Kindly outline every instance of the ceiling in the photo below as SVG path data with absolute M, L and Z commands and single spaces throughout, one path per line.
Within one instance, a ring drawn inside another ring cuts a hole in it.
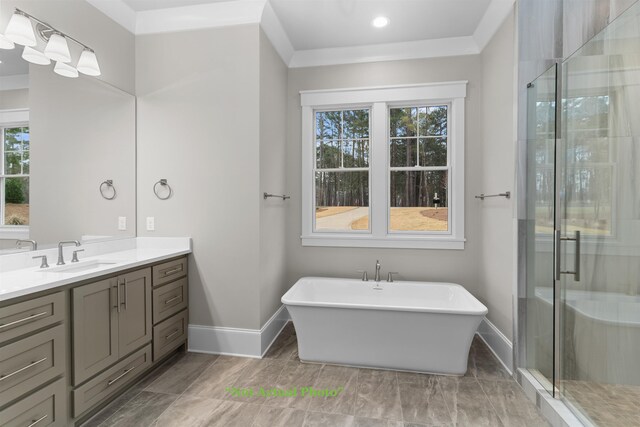
M 17 48 L 9 50 L 4 49 L 0 49 L 0 66 L 0 76 L 24 75 L 29 73 L 29 63 L 21 59 L 23 49 L 18 45 Z
M 271 0 L 272 5 L 293 46 L 296 50 L 354 46 L 470 36 L 474 33 L 491 0 Z M 391 23 L 385 28 L 376 28 L 371 25 L 371 20 L 380 15 L 388 17 Z
M 259 23 L 278 52 L 289 67 L 296 67 L 477 54 L 483 49 L 513 8 L 515 0 L 85 0 L 135 34 L 149 34 L 255 23 Z M 370 22 L 379 15 L 389 17 L 390 24 L 383 28 L 374 28 Z

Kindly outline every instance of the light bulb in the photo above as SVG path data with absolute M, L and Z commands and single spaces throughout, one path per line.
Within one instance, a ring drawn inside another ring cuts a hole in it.
M 5 32 L 5 36 L 14 43 L 26 46 L 35 46 L 37 43 L 31 21 L 28 17 L 17 11 L 12 15 Z
M 82 52 L 77 65 L 77 70 L 82 73 L 91 76 L 97 76 L 101 75 L 100 68 L 95 53 L 91 49 L 85 48 Z
M 58 62 L 62 62 L 66 63 L 71 61 L 71 57 L 68 45 L 66 40 L 64 36 L 59 33 L 53 33 L 50 37 L 48 42 L 44 50 L 44 54 L 49 58 Z
M 378 16 L 372 21 L 372 25 L 377 28 L 382 28 L 388 25 L 389 24 L 389 20 L 387 17 L 383 16 Z

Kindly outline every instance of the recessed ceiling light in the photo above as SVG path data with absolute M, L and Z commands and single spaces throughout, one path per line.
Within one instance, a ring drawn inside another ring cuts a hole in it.
M 372 21 L 372 25 L 377 28 L 382 28 L 388 25 L 389 24 L 389 20 L 387 17 L 383 16 L 378 16 Z

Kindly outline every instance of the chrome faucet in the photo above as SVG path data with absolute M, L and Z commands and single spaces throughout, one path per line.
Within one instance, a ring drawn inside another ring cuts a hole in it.
M 380 271 L 381 265 L 379 261 L 379 260 L 376 261 L 375 274 L 375 282 L 380 282 Z
M 16 241 L 16 249 L 22 249 L 24 243 L 25 244 L 30 244 L 32 247 L 31 251 L 32 250 L 33 251 L 37 250 L 37 243 L 35 240 L 31 240 L 25 239 L 26 240 L 20 239 Z
M 65 264 L 64 260 L 63 249 L 64 246 L 70 244 L 75 244 L 76 247 L 81 246 L 80 242 L 76 240 L 71 240 L 73 241 L 63 241 L 59 242 L 58 247 L 58 258 L 57 265 L 63 265 Z

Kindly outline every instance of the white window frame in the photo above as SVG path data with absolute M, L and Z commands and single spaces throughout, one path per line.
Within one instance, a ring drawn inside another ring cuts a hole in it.
M 29 126 L 29 109 L 12 109 L 10 110 L 0 110 L 0 128 L 14 127 L 19 126 Z M 29 226 L 11 225 L 0 225 L 0 239 L 25 239 L 29 237 Z M 0 137 L 0 161 L 4 162 L 4 136 L 3 133 Z M 0 201 L 0 215 L 4 216 L 4 202 Z M 16 174 L 8 176 L 0 173 L 0 178 L 4 179 L 10 177 L 16 177 Z M 4 172 L 4 165 L 0 165 L 0 170 Z M 18 178 L 22 175 L 17 175 Z M 27 177 L 30 175 L 24 175 Z
M 300 91 L 302 114 L 302 246 L 393 248 L 446 249 L 464 250 L 464 186 L 465 102 L 467 81 L 455 81 L 429 84 L 305 91 Z M 407 105 L 435 105 L 449 105 L 448 142 L 450 196 L 449 201 L 449 232 L 390 232 L 388 224 L 389 200 L 389 108 Z M 314 231 L 314 204 L 315 182 L 314 172 L 315 152 L 315 112 L 321 110 L 359 108 L 370 108 L 371 131 L 369 137 L 370 232 L 338 232 Z

